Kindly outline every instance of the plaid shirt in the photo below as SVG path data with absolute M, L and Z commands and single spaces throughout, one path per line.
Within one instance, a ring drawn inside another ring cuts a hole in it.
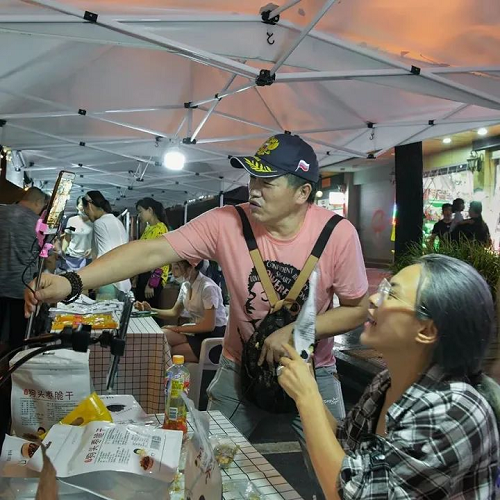
M 499 438 L 496 420 L 491 406 L 473 387 L 462 380 L 445 378 L 439 367 L 433 366 L 414 384 L 403 395 L 401 399 L 389 408 L 386 419 L 387 434 L 384 438 L 376 434 L 376 426 L 386 391 L 390 385 L 390 378 L 387 370 L 377 375 L 360 400 L 337 430 L 337 437 L 346 453 L 339 477 L 339 494 L 341 498 L 366 500 L 385 499 L 468 499 L 494 499 L 499 459 Z

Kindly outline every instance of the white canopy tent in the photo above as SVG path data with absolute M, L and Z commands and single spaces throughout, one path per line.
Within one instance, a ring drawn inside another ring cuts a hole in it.
M 500 3 L 496 0 L 474 3 L 469 0 L 371 0 L 280 0 L 283 5 L 264 8 L 263 1 L 187 0 L 0 0 L 0 118 L 3 122 L 0 144 L 21 151 L 28 175 L 50 188 L 61 167 L 78 173 L 76 196 L 83 190 L 100 189 L 119 208 L 130 207 L 141 197 L 154 195 L 168 206 L 246 184 L 245 174 L 229 167 L 228 155 L 254 152 L 267 136 L 287 130 L 301 135 L 314 146 L 324 170 L 368 168 L 395 146 L 500 123 Z M 188 158 L 184 171 L 168 171 L 160 164 L 168 146 L 177 144 Z M 261 10 L 281 15 L 276 25 L 262 22 Z

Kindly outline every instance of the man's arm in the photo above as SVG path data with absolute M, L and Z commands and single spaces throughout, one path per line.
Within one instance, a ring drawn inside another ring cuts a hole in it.
M 366 321 L 368 314 L 369 299 L 367 293 L 358 299 L 343 299 L 339 298 L 340 306 L 329 310 L 322 314 L 316 316 L 316 338 L 319 340 L 347 332 L 356 328 Z M 274 362 L 278 362 L 283 353 L 282 345 L 290 342 L 295 323 L 291 323 L 268 336 L 264 342 L 258 364 L 260 365 L 266 360 L 271 366 Z
M 152 240 L 138 240 L 118 247 L 99 258 L 78 272 L 83 282 L 83 289 L 93 289 L 110 283 L 114 283 L 168 264 L 182 260 L 165 238 L 159 238 Z M 70 282 L 64 277 L 53 275 L 44 275 L 41 280 L 39 288 L 35 296 L 29 288 L 25 290 L 25 312 L 27 316 L 34 311 L 38 302 L 55 302 L 65 299 L 71 292 Z
M 368 293 L 358 299 L 345 299 L 339 298 L 340 306 L 329 310 L 322 314 L 317 316 L 316 323 L 316 338 L 319 340 L 350 331 L 360 326 L 366 321 L 368 314 L 369 300 Z

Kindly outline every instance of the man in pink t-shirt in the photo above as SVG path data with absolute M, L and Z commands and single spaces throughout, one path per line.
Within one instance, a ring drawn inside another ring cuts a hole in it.
M 230 295 L 230 314 L 219 369 L 208 390 L 210 410 L 221 410 L 247 437 L 262 419 L 271 415 L 245 400 L 240 385 L 240 362 L 242 346 L 269 311 L 269 304 L 249 254 L 243 235 L 241 221 L 234 207 L 226 206 L 208 212 L 157 240 L 142 240 L 119 248 L 78 272 L 76 277 L 44 277 L 35 298 L 29 290 L 25 293 L 26 311 L 32 311 L 38 300 L 51 301 L 70 298 L 79 292 L 78 278 L 84 288 L 93 288 L 184 259 L 196 264 L 202 259 L 215 260 L 221 265 Z M 230 159 L 234 167 L 244 168 L 250 173 L 249 202 L 241 206 L 248 217 L 268 273 L 279 297 L 284 298 L 292 286 L 310 254 L 319 235 L 332 213 L 313 204 L 319 175 L 319 166 L 313 149 L 299 137 L 289 134 L 279 134 L 267 140 L 254 156 Z M 318 262 L 319 276 L 316 298 L 317 313 L 316 332 L 318 343 L 315 355 L 317 382 L 325 404 L 336 418 L 342 419 L 345 415 L 340 385 L 335 376 L 335 361 L 332 354 L 333 336 L 354 329 L 366 320 L 368 306 L 366 273 L 357 232 L 348 220 L 341 220 L 335 228 Z M 293 323 L 270 334 L 262 348 L 261 363 L 276 363 L 284 352 L 282 346 L 291 339 Z M 300 420 L 296 414 L 293 423 L 303 445 L 304 441 Z M 297 299 L 301 305 L 309 292 L 307 283 Z M 339 298 L 339 307 L 332 308 L 334 294 Z

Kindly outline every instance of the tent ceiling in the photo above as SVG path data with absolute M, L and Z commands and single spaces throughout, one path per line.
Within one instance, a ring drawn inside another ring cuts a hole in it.
M 144 0 L 140 3 L 121 0 L 3 0 L 0 10 L 0 53 L 3 63 L 0 72 L 0 119 L 4 119 L 0 143 L 21 150 L 30 176 L 50 188 L 60 168 L 77 171 L 79 190 L 102 189 L 120 207 L 131 206 L 140 197 L 152 195 L 170 205 L 246 184 L 245 175 L 230 168 L 226 156 L 239 153 L 253 153 L 267 136 L 285 130 L 299 133 L 313 145 L 326 172 L 351 158 L 358 168 L 369 168 L 370 162 L 358 161 L 372 155 L 385 161 L 387 151 L 398 145 L 500 123 L 500 30 L 500 4 L 495 0 L 485 0 L 478 5 L 466 0 L 406 0 L 337 0 L 280 1 L 286 6 L 277 25 L 262 24 L 259 11 L 264 1 L 231 2 L 222 0 Z M 192 137 L 197 143 L 180 145 L 189 160 L 183 172 L 171 172 L 158 165 L 168 143 Z M 260 69 L 267 69 L 277 76 L 272 86 L 255 86 Z M 97 23 L 83 21 L 84 10 L 98 13 Z M 195 109 L 184 108 L 190 102 Z

